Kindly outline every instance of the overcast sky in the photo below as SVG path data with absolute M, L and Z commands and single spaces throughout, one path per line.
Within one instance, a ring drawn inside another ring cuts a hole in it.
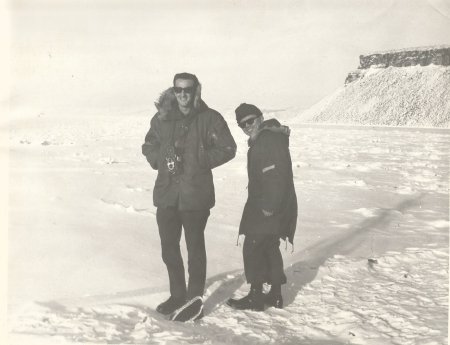
M 170 86 L 174 73 L 184 71 L 196 73 L 203 85 L 203 96 L 208 105 L 220 111 L 236 107 L 240 102 L 252 102 L 265 109 L 276 109 L 291 107 L 308 107 L 343 85 L 347 73 L 359 66 L 359 55 L 381 50 L 423 46 L 450 44 L 450 6 L 448 0 L 368 0 L 226 1 L 130 1 L 82 0 L 72 1 L 14 0 L 10 6 L 11 14 L 12 71 L 11 106 L 31 115 L 39 114 L 75 116 L 96 113 L 104 115 L 154 110 L 153 103 L 160 91 Z

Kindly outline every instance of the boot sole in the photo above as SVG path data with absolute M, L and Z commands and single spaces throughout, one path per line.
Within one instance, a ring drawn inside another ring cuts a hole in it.
M 202 297 L 198 296 L 192 299 L 171 314 L 169 318 L 172 321 L 178 321 L 182 322 L 193 321 L 197 320 L 203 317 L 203 301 Z

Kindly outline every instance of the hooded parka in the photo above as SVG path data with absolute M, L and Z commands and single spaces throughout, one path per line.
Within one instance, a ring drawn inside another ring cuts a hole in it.
M 211 169 L 225 163 L 233 158 L 236 152 L 236 144 L 223 117 L 216 111 L 207 107 L 205 103 L 201 101 L 200 107 L 191 111 L 187 116 L 183 115 L 177 107 L 173 107 L 170 111 L 164 114 L 160 112 L 156 113 L 152 119 L 142 150 L 153 169 L 158 170 L 158 174 L 153 192 L 153 201 L 155 206 L 164 208 L 175 207 L 182 211 L 205 210 L 212 208 L 215 203 L 215 195 Z M 171 151 L 176 153 L 180 160 L 177 164 L 176 174 L 169 171 L 167 159 Z
M 248 199 L 244 208 L 239 230 L 239 234 L 251 235 L 259 234 L 278 235 L 281 239 L 288 240 L 293 243 L 297 220 L 297 201 L 293 179 L 292 164 L 289 149 L 289 128 L 281 125 L 277 120 L 272 119 L 262 123 L 256 138 L 249 140 L 249 147 L 247 159 L 248 176 L 249 180 L 248 189 Z M 272 216 L 265 216 L 261 210 L 272 212 Z

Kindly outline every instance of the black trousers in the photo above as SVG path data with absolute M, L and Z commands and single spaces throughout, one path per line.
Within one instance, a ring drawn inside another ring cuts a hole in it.
M 157 220 L 161 242 L 162 254 L 162 258 L 167 267 L 169 278 L 171 296 L 178 298 L 192 298 L 196 296 L 202 296 L 204 292 L 206 276 L 206 254 L 204 232 L 208 218 L 210 214 L 210 210 L 190 211 L 180 211 L 176 208 L 157 208 Z M 186 290 L 185 270 L 180 249 L 180 243 L 182 228 L 184 228 L 185 238 L 188 255 L 188 272 L 189 276 L 188 287 Z
M 264 283 L 281 285 L 286 283 L 286 278 L 283 267 L 283 261 L 279 246 L 281 241 L 277 235 L 253 234 L 247 234 L 245 237 L 243 249 L 244 268 L 246 279 L 249 284 L 259 284 Z

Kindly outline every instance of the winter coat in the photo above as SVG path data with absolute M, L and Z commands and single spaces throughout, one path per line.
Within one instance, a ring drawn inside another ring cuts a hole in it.
M 292 244 L 295 232 L 297 219 L 297 200 L 293 180 L 292 164 L 289 149 L 289 128 L 281 125 L 277 120 L 272 119 L 262 123 L 256 138 L 249 140 L 249 148 L 247 157 L 248 181 L 248 199 L 244 208 L 239 230 L 239 234 L 277 234 L 283 239 L 288 239 Z M 261 210 L 272 212 L 272 216 L 265 216 Z
M 158 173 L 153 192 L 153 202 L 156 207 L 167 207 L 174 206 L 181 210 L 201 210 L 213 208 L 215 201 L 212 169 L 232 159 L 236 152 L 236 144 L 223 117 L 216 111 L 210 108 L 202 101 L 198 110 L 194 110 L 187 116 L 183 115 L 176 106 L 166 113 L 160 111 L 152 118 L 150 128 L 145 138 L 145 143 L 142 148 L 143 152 L 152 168 L 158 170 Z M 172 174 L 169 170 L 166 158 L 170 155 L 169 151 L 174 151 L 180 158 L 176 173 Z

